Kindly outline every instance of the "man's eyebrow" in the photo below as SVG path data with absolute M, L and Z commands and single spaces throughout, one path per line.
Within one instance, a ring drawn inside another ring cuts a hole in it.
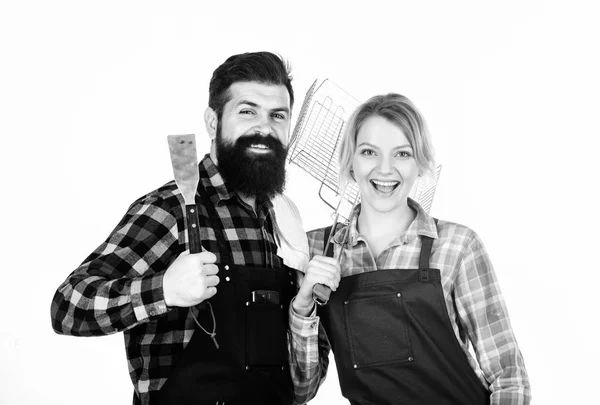
M 276 112 L 284 112 L 288 114 L 290 113 L 290 112 L 289 108 L 285 107 L 278 107 L 271 109 L 271 111 Z
M 251 101 L 245 100 L 241 100 L 235 104 L 239 105 L 237 106 L 244 104 L 248 105 L 252 107 L 261 107 L 256 103 Z
M 237 106 L 242 105 L 247 105 L 251 107 L 258 108 L 262 107 L 260 105 L 252 101 L 246 100 L 240 100 L 237 104 Z M 277 108 L 273 108 L 269 111 L 276 112 L 284 112 L 288 114 L 290 113 L 290 109 L 287 107 L 275 107 Z

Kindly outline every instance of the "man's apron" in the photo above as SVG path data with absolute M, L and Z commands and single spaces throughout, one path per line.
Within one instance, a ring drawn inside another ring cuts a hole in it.
M 331 296 L 327 305 L 318 308 L 318 312 L 334 353 L 342 393 L 353 404 L 369 404 L 478 405 L 489 404 L 489 393 L 476 376 L 454 334 L 446 307 L 441 284 L 440 270 L 429 268 L 429 262 L 433 239 L 423 236 L 418 269 L 379 270 L 341 278 L 340 286 Z M 326 256 L 333 257 L 333 245 L 330 245 Z M 330 227 L 324 237 L 327 241 Z
M 218 275 L 220 279 L 216 295 L 209 300 L 216 323 L 216 339 L 219 349 L 209 335 L 197 327 L 180 360 L 159 392 L 151 395 L 150 405 L 217 404 L 259 403 L 268 405 L 293 404 L 293 388 L 288 363 L 287 333 L 288 327 L 288 310 L 291 299 L 296 292 L 294 271 L 290 268 L 268 268 L 234 265 L 219 217 L 204 188 L 200 185 L 199 190 L 218 243 L 220 258 Z M 201 304 L 192 309 L 200 325 L 210 333 L 214 329 L 213 317 L 209 306 Z M 261 291 L 275 291 L 279 297 L 279 304 L 271 303 L 272 293 L 265 296 Z

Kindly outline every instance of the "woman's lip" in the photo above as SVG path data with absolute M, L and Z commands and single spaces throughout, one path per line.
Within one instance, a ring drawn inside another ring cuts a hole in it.
M 391 186 L 399 184 L 400 182 L 396 180 L 385 180 L 371 179 L 370 181 L 382 186 Z
M 400 184 L 400 182 L 399 181 L 391 180 L 376 180 L 372 179 L 374 180 L 370 180 L 370 183 L 375 190 L 382 193 L 390 193 L 394 191 Z

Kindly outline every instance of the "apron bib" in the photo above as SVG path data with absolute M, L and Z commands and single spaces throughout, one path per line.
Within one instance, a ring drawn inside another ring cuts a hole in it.
M 288 362 L 287 334 L 288 326 L 288 310 L 291 299 L 296 293 L 295 274 L 292 268 L 271 268 L 233 265 L 219 217 L 201 184 L 199 190 L 219 246 L 220 261 L 218 274 L 220 281 L 217 287 L 217 294 L 208 300 L 209 306 L 204 302 L 195 307 L 173 309 L 184 311 L 192 311 L 200 325 L 208 332 L 216 332 L 214 338 L 218 344 L 218 348 L 210 335 L 197 326 L 180 360 L 159 392 L 152 394 L 149 405 L 216 404 L 257 403 L 270 405 L 293 404 L 293 389 Z
M 326 305 L 317 309 L 334 354 L 342 393 L 352 404 L 481 405 L 489 404 L 489 392 L 482 384 L 469 364 L 466 356 L 454 334 L 446 308 L 439 270 L 428 268 L 433 238 L 423 237 L 418 269 L 381 270 L 344 277 Z M 333 257 L 333 244 L 326 254 Z M 327 228 L 325 240 L 331 230 Z

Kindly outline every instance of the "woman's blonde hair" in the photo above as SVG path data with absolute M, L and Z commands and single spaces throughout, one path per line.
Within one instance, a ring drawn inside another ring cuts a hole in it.
M 340 174 L 339 172 L 340 190 L 344 189 L 349 182 L 354 179 L 352 173 L 352 162 L 356 150 L 358 133 L 364 122 L 371 116 L 379 116 L 400 127 L 407 138 L 412 148 L 416 162 L 422 174 L 433 174 L 435 165 L 433 149 L 426 123 L 421 113 L 409 99 L 399 94 L 393 93 L 378 95 L 371 98 L 357 108 L 350 117 L 341 140 L 339 158 Z

